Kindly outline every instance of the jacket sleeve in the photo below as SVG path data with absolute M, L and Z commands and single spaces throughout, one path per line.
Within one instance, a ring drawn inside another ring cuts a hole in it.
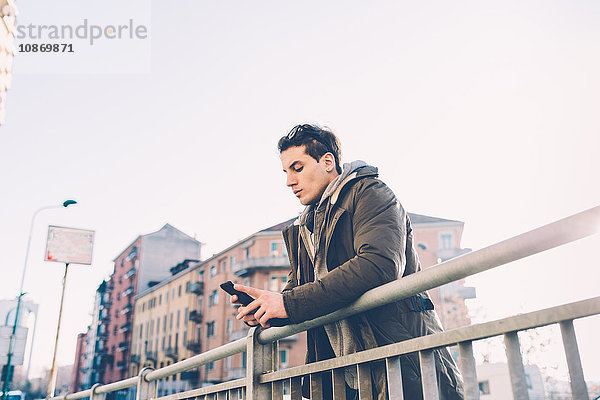
M 348 195 L 354 196 L 347 212 L 351 222 L 354 256 L 336 268 L 329 267 L 330 272 L 320 280 L 299 286 L 283 293 L 284 304 L 289 317 L 294 324 L 330 313 L 351 303 L 368 290 L 396 279 L 402 272 L 405 262 L 404 249 L 406 245 L 406 236 L 404 220 L 406 216 L 392 191 L 379 180 L 366 178 L 359 181 L 355 190 L 351 190 Z

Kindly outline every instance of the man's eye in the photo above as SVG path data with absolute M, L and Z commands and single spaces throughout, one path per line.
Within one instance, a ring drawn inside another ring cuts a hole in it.
M 298 166 L 300 167 L 296 167 L 295 170 L 294 168 L 295 172 L 301 172 L 303 170 L 303 166 Z

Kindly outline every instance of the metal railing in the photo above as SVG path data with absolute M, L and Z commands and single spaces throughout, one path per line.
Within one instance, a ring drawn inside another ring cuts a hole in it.
M 403 399 L 400 360 L 402 354 L 419 352 L 424 400 L 439 400 L 433 352 L 435 348 L 458 344 L 460 369 L 463 374 L 466 400 L 479 399 L 480 395 L 472 346 L 473 341 L 503 334 L 514 399 L 528 399 L 528 392 L 517 332 L 551 324 L 560 325 L 570 378 L 573 398 L 577 400 L 589 400 L 573 326 L 574 319 L 600 314 L 600 296 L 578 302 L 417 338 L 341 357 L 277 371 L 278 340 L 317 326 L 332 322 L 484 271 L 591 235 L 600 229 L 600 206 L 599 206 L 470 253 L 368 291 L 350 306 L 327 315 L 295 325 L 266 329 L 252 328 L 246 337 L 157 370 L 143 368 L 138 376 L 105 385 L 96 384 L 91 389 L 53 398 L 55 400 L 74 400 L 88 397 L 92 400 L 104 400 L 107 393 L 136 386 L 136 400 L 155 399 L 169 400 L 196 399 L 201 400 L 242 399 L 282 399 L 285 385 L 291 399 L 301 399 L 301 377 L 309 379 L 311 399 L 321 399 L 323 395 L 321 374 L 331 374 L 334 399 L 345 399 L 344 369 L 355 368 L 358 378 L 359 399 L 371 399 L 370 364 L 374 361 L 385 362 L 389 399 Z M 245 351 L 247 355 L 246 377 L 210 386 L 161 397 L 157 397 L 157 381 L 167 377 Z

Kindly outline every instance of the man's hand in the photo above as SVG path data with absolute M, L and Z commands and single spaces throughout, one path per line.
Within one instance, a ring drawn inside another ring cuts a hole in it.
M 280 293 L 263 290 L 236 284 L 233 289 L 245 292 L 256 299 L 246 306 L 239 307 L 236 319 L 242 320 L 252 326 L 259 324 L 264 327 L 269 327 L 268 320 L 272 318 L 288 318 L 283 301 L 283 297 Z M 231 301 L 233 302 L 237 301 L 237 296 L 232 296 Z M 248 313 L 256 309 L 255 315 L 248 315 Z

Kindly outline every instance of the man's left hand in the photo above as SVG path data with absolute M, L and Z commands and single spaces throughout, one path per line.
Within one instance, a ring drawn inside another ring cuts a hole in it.
M 280 293 L 263 290 L 236 284 L 234 287 L 235 289 L 246 293 L 255 298 L 256 299 L 246 306 L 239 307 L 236 319 L 240 320 L 253 319 L 259 322 L 262 327 L 269 327 L 268 321 L 272 318 L 288 318 L 288 315 L 285 309 L 283 301 L 283 297 Z M 250 312 L 255 309 L 257 309 L 253 316 L 247 314 Z

